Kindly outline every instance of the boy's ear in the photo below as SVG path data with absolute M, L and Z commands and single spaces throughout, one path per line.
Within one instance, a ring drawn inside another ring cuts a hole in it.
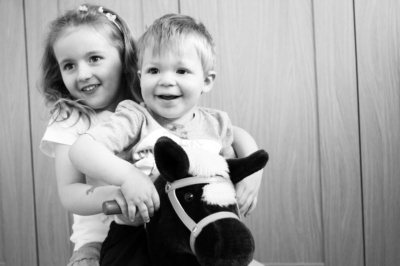
M 216 72 L 214 71 L 209 71 L 206 75 L 204 81 L 204 86 L 202 92 L 203 93 L 209 92 L 212 89 L 214 81 L 216 77 Z

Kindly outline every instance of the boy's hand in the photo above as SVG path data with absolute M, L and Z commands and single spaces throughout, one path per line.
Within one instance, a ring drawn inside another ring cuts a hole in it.
M 126 201 L 127 205 L 128 212 L 128 216 L 131 221 L 134 221 L 136 212 L 139 212 L 146 223 L 150 221 L 150 217 L 154 216 L 154 211 L 158 210 L 160 205 L 160 201 L 159 196 L 154 185 L 148 176 L 142 174 L 128 180 L 121 185 L 121 189 Z
M 262 171 L 259 171 L 243 179 L 243 180 L 236 184 L 236 194 L 239 207 L 241 213 L 246 217 L 251 214 L 251 213 L 255 208 L 257 204 L 258 192 L 261 184 L 262 176 Z

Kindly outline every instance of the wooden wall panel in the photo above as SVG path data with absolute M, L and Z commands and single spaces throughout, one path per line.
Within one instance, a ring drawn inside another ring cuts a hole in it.
M 212 91 L 205 96 L 202 104 L 227 111 L 234 124 L 242 127 L 251 133 L 259 145 L 270 153 L 270 160 L 264 173 L 264 179 L 260 190 L 258 206 L 254 213 L 246 222 L 254 234 L 256 242 L 256 259 L 269 265 L 291 263 L 295 265 L 302 263 L 321 263 L 323 259 L 321 212 L 321 196 L 319 174 L 317 112 L 313 41 L 312 1 L 196 1 L 181 1 L 181 12 L 199 18 L 208 26 L 216 41 L 219 61 L 217 81 Z
M 400 74 L 400 21 L 398 16 L 400 12 L 400 2 L 396 0 L 371 0 L 363 1 L 355 0 L 356 18 L 357 56 L 359 87 L 362 168 L 363 180 L 366 266 L 385 266 L 398 265 L 400 258 L 400 206 Z
M 36 244 L 34 202 L 32 163 L 30 131 L 29 106 L 29 95 L 27 77 L 24 26 L 24 4 L 22 0 L 16 1 L 0 1 L 0 60 L 2 64 L 0 74 L 1 86 L 0 109 L 0 198 L 0 265 L 37 265 Z
M 29 83 L 31 95 L 30 103 L 32 126 L 32 148 L 34 167 L 34 174 L 35 180 L 34 184 L 37 221 L 38 251 L 38 255 L 39 265 L 43 266 L 58 265 L 64 265 L 68 262 L 71 252 L 71 248 L 69 239 L 70 233 L 69 216 L 59 201 L 54 170 L 54 160 L 44 155 L 39 149 L 40 141 L 43 135 L 50 116 L 49 111 L 44 104 L 44 99 L 40 92 L 40 66 L 41 58 L 44 48 L 44 38 L 48 23 L 58 15 L 58 6 L 57 1 L 45 0 L 40 1 L 25 1 L 27 23 L 26 28 L 27 42 Z
M 359 266 L 364 265 L 363 256 L 363 231 L 359 135 L 358 120 L 358 104 L 354 25 L 353 8 L 353 1 L 345 0 L 323 0 L 314 2 L 315 45 L 316 53 L 318 104 L 319 122 L 322 190 L 324 237 L 324 262 L 328 265 L 346 265 Z
M 168 13 L 179 13 L 179 0 L 144 0 L 143 3 L 143 16 L 144 26 L 143 30 L 141 34 L 145 31 L 146 28 L 152 24 L 154 20 Z

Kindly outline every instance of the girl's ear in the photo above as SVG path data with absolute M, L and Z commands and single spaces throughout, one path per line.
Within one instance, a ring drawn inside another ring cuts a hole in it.
M 209 92 L 212 89 L 214 81 L 216 77 L 216 72 L 214 71 L 209 71 L 205 77 L 204 82 L 204 86 L 202 92 L 203 93 Z
M 141 70 L 138 70 L 137 73 L 140 80 L 141 78 Z

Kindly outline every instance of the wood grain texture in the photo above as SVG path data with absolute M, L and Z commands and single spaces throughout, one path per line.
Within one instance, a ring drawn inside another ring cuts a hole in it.
M 255 236 L 256 246 L 255 258 L 265 263 L 298 263 L 303 262 L 320 263 L 323 259 L 321 212 L 321 197 L 319 173 L 316 96 L 313 41 L 312 6 L 310 1 L 263 1 L 217 1 L 181 1 L 181 12 L 200 18 L 210 29 L 216 40 L 219 64 L 217 81 L 212 91 L 203 97 L 203 104 L 209 106 L 227 111 L 235 125 L 241 126 L 252 134 L 259 145 L 270 153 L 270 160 L 264 173 L 264 179 L 260 190 L 258 206 L 253 215 L 246 221 Z
M 142 34 L 154 21 L 154 20 L 166 14 L 171 13 L 179 13 L 179 0 L 143 0 L 143 11 L 142 9 L 143 15 L 143 21 L 144 27 L 142 30 Z
M 70 231 L 69 216 L 59 201 L 54 170 L 54 160 L 44 155 L 39 149 L 40 141 L 43 135 L 50 116 L 49 111 L 46 107 L 40 91 L 40 66 L 42 54 L 44 50 L 44 36 L 48 29 L 48 23 L 58 15 L 58 1 L 42 0 L 38 2 L 26 1 L 26 20 L 27 50 L 29 82 L 30 90 L 30 99 L 32 143 L 32 149 L 34 168 L 34 174 L 35 180 L 34 184 L 37 221 L 38 253 L 39 265 L 43 266 L 58 265 L 65 265 L 69 260 L 72 248 L 69 241 Z
M 361 1 L 355 0 L 356 14 L 357 56 L 359 83 L 362 170 L 363 178 L 364 208 L 366 266 L 381 266 L 398 265 L 400 260 L 400 206 L 400 84 L 400 22 L 398 14 L 400 13 L 400 2 L 395 0 L 385 0 L 381 1 L 373 0 Z
M 0 1 L 0 31 L 1 35 L 0 48 L 0 59 L 2 63 L 0 74 L 1 85 L 0 110 L 1 116 L 0 125 L 0 198 L 1 202 L 0 213 L 0 265 L 37 265 L 34 204 L 33 187 L 32 159 L 30 137 L 29 107 L 28 102 L 29 95 L 27 77 L 24 28 L 24 15 L 23 0 L 16 1 Z
M 344 0 L 323 0 L 314 2 L 314 15 L 315 37 L 317 76 L 320 146 L 324 237 L 324 262 L 328 265 L 336 266 L 345 265 L 360 266 L 364 265 L 363 256 L 363 234 L 360 155 L 358 119 L 358 105 L 355 45 L 353 7 L 352 1 Z

